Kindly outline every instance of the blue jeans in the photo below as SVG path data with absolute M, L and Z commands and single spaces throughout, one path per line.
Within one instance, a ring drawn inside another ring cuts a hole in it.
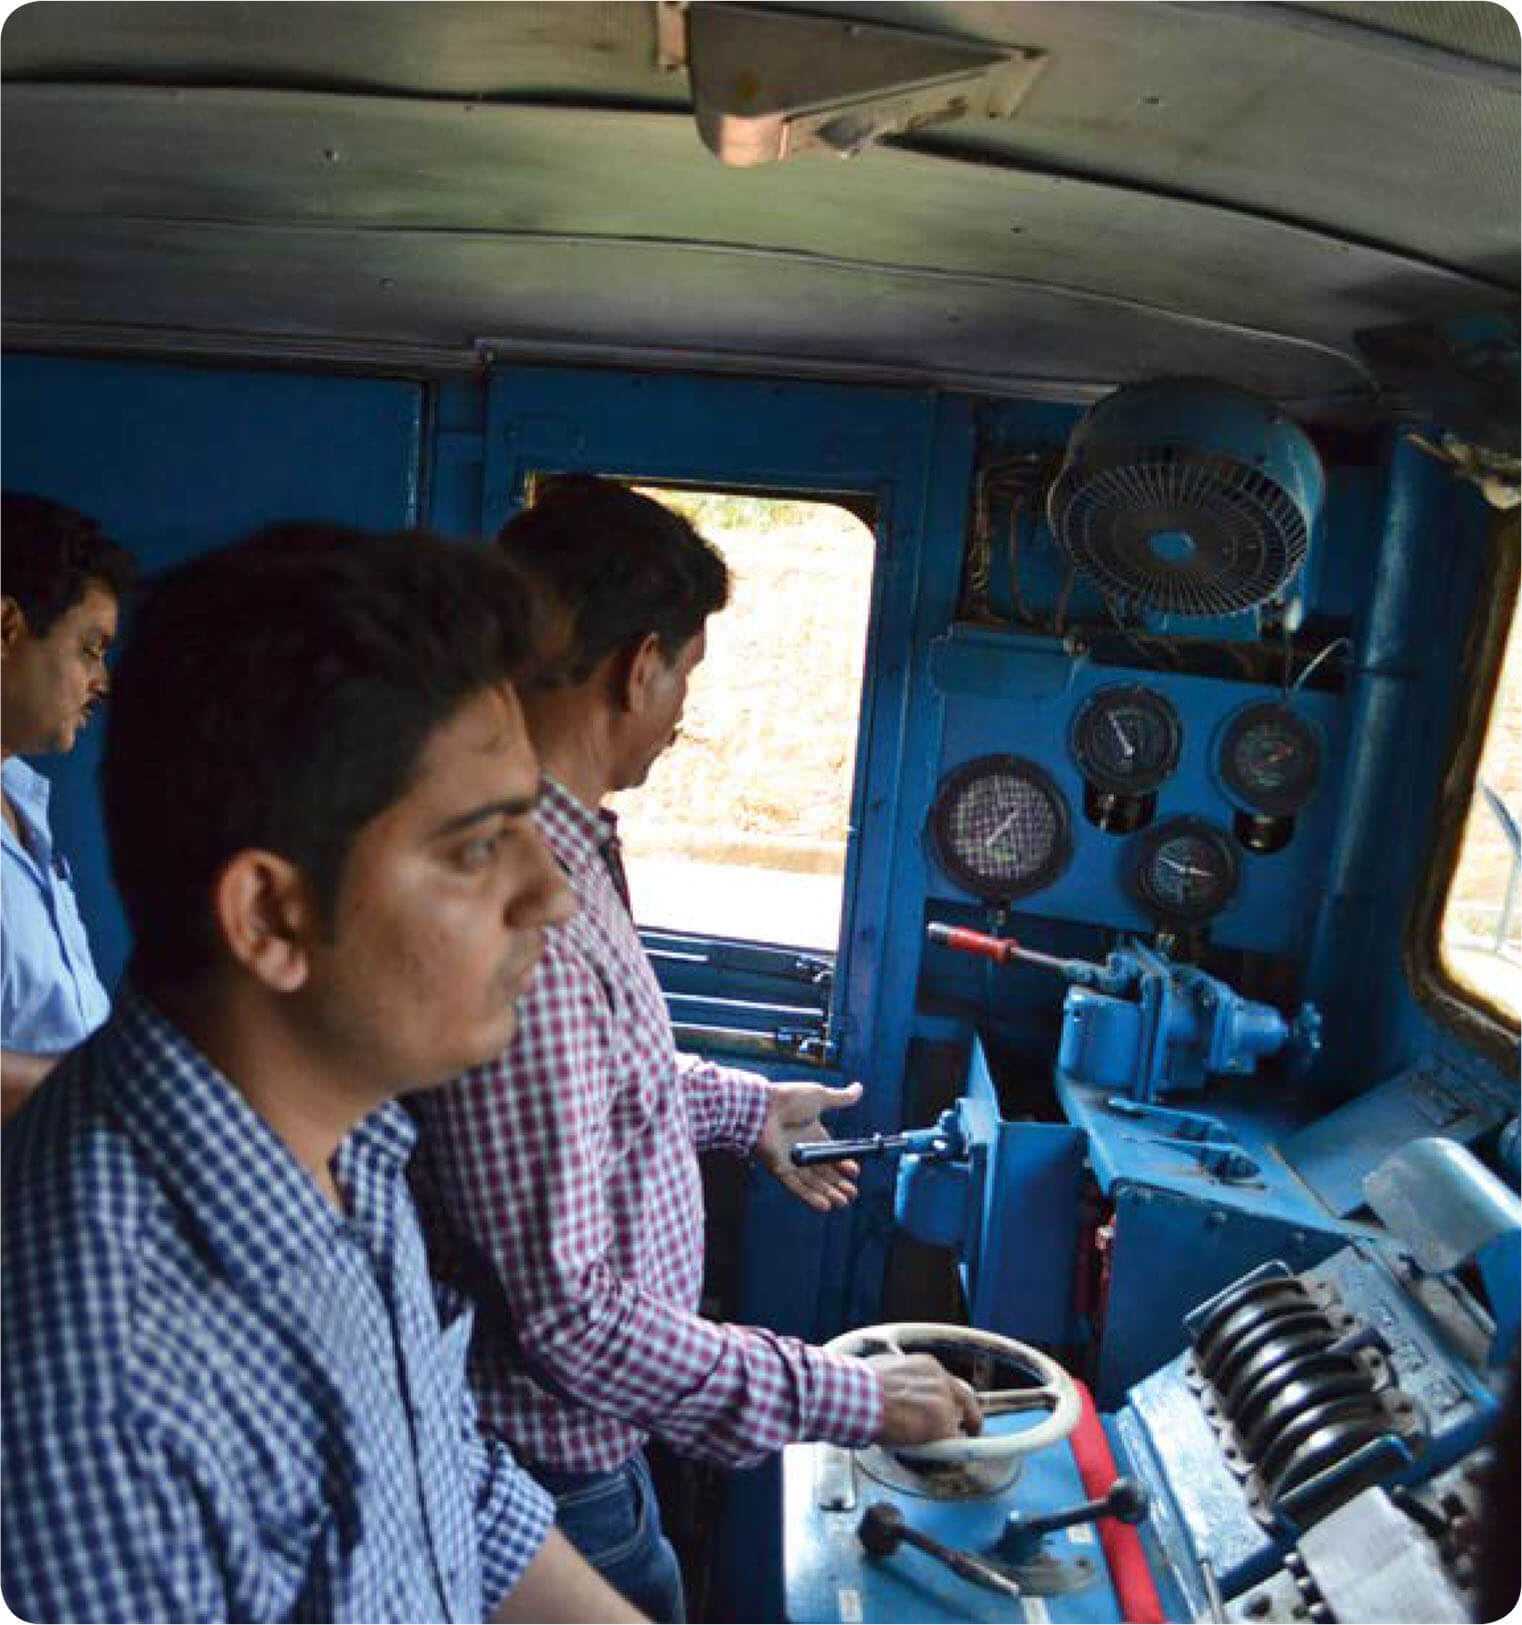
M 680 1625 L 685 1619 L 685 1604 L 681 1574 L 674 1550 L 662 1531 L 660 1511 L 648 1466 L 642 1452 L 611 1472 L 580 1472 L 533 1468 L 533 1476 L 557 1499 L 557 1526 L 609 1583 L 652 1620 L 667 1625 Z

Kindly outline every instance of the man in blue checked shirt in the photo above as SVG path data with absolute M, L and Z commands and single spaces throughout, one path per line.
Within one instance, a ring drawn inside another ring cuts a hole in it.
M 500 1445 L 479 1434 L 463 1378 L 471 1312 L 434 1294 L 404 1174 L 414 1135 L 396 1094 L 445 1079 L 503 1050 L 549 925 L 569 917 L 569 895 L 530 818 L 540 778 L 509 678 L 532 646 L 528 595 L 496 557 L 424 536 L 379 537 L 314 525 L 281 528 L 180 569 L 145 604 L 118 673 L 103 770 L 106 829 L 135 951 L 112 1019 L 46 1079 L 8 1129 L 3 1148 L 1 1585 L 11 1610 L 34 1620 L 639 1620 L 551 1527 L 554 1506 Z

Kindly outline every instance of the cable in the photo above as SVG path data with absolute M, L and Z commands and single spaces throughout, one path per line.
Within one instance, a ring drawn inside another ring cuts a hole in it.
M 986 469 L 978 479 L 975 487 L 971 531 L 965 557 L 965 582 L 959 612 L 961 618 L 981 624 L 999 624 L 990 604 L 991 546 L 988 530 L 989 476 Z
M 1285 697 L 1297 692 L 1305 683 L 1313 671 L 1330 655 L 1340 647 L 1352 648 L 1351 639 L 1345 636 L 1339 636 L 1326 645 L 1312 658 L 1292 684 L 1285 691 Z
M 1028 626 L 1034 624 L 1034 619 L 1022 596 L 1019 581 L 1018 559 L 1019 539 L 1019 522 L 1029 500 L 1027 491 L 1022 487 L 1013 494 L 1010 501 L 1006 548 L 1010 591 L 1013 613 L 1017 624 Z
M 1179 670 L 1179 661 L 1176 653 L 1167 642 L 1157 642 L 1151 651 L 1127 626 L 1114 600 L 1108 594 L 1101 592 L 1100 596 L 1119 633 L 1153 670 L 1162 669 L 1156 654 L 1161 653 L 1166 655 L 1171 669 Z

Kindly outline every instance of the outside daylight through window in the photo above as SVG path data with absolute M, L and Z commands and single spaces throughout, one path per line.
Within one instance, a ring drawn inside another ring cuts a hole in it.
M 638 487 L 685 515 L 727 561 L 732 578 L 730 605 L 707 623 L 707 657 L 693 677 L 678 742 L 660 758 L 645 785 L 615 798 L 635 912 L 641 926 L 833 951 L 838 946 L 874 554 L 874 534 L 856 515 L 832 503 Z
M 1522 617 L 1514 613 L 1486 737 L 1476 775 L 1475 788 L 1442 921 L 1440 947 L 1444 969 L 1456 983 L 1515 1021 L 1522 1012 L 1522 846 L 1518 836 L 1522 815 Z

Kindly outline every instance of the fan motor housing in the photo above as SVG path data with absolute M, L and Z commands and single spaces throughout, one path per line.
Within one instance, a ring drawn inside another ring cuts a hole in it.
M 1274 403 L 1231 385 L 1179 378 L 1123 388 L 1095 405 L 1077 427 L 1047 501 L 1051 530 L 1074 564 L 1111 599 L 1185 616 L 1221 616 L 1247 612 L 1282 593 L 1304 563 L 1326 485 L 1319 457 L 1305 433 Z

